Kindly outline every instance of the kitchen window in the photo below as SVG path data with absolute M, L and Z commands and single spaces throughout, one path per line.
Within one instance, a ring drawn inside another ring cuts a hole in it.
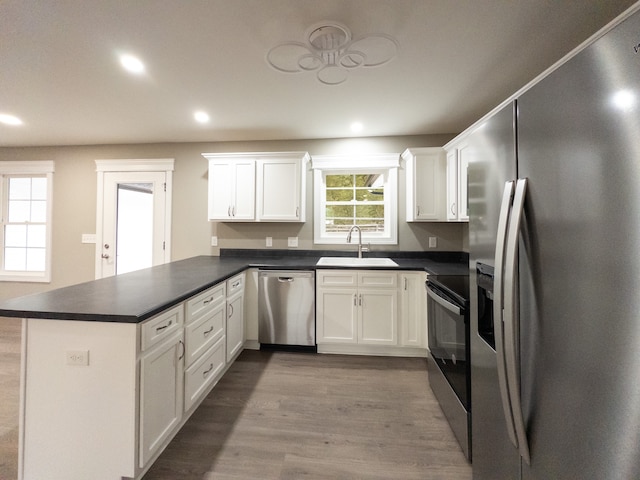
M 384 244 L 397 244 L 397 169 L 399 165 L 399 155 L 393 154 L 386 155 L 344 156 L 314 156 L 312 160 L 314 172 L 314 243 L 319 244 L 345 244 L 349 230 L 355 225 L 361 228 L 363 243 Z
M 51 277 L 51 201 L 52 180 L 54 168 L 53 162 L 46 161 L 20 162 L 5 161 L 0 163 L 0 225 L 1 229 L 0 240 L 0 281 L 39 282 L 49 282 Z

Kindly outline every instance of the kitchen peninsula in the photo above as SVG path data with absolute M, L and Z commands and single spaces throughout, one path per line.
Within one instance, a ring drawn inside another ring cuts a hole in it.
M 242 350 L 228 351 L 227 343 L 228 301 L 244 288 L 246 269 L 253 268 L 313 269 L 322 252 L 271 252 L 266 256 L 259 251 L 223 251 L 221 257 L 199 256 L 115 277 L 111 277 L 34 295 L 4 301 L 0 305 L 0 316 L 23 318 L 20 478 L 79 479 L 112 479 L 141 477 Z M 466 254 L 450 253 L 428 256 L 396 253 L 391 255 L 398 265 L 394 270 L 416 270 L 431 273 L 466 273 Z M 194 332 L 201 332 L 202 344 L 198 346 L 188 340 Z

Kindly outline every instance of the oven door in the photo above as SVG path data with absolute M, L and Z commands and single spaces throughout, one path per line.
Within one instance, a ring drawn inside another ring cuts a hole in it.
M 458 397 L 460 401 L 469 412 L 470 402 L 468 388 L 468 370 L 469 364 L 467 343 L 468 339 L 466 317 L 464 308 L 454 303 L 441 292 L 431 283 L 427 283 L 428 333 L 428 342 L 431 355 Z

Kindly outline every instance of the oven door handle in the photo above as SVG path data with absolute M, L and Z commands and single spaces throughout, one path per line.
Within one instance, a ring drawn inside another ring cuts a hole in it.
M 427 292 L 428 296 L 438 303 L 440 305 L 449 311 L 457 315 L 461 315 L 461 309 L 455 305 L 447 301 L 438 295 L 429 288 L 427 286 Z

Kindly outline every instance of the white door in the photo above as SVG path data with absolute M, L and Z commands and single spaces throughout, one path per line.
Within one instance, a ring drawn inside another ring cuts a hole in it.
M 168 218 L 170 211 L 167 190 L 167 172 L 151 171 L 149 172 L 105 172 L 102 176 L 102 200 L 99 204 L 96 253 L 96 278 L 107 277 L 161 264 L 169 261 L 167 232 Z

